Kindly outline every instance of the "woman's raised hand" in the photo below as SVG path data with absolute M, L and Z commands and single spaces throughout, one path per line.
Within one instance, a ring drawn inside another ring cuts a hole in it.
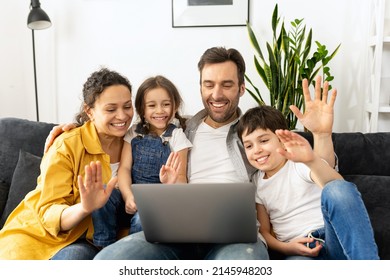
M 102 174 L 102 169 L 100 161 L 93 162 L 85 166 L 85 175 L 84 179 L 81 175 L 78 176 L 78 180 L 81 202 L 82 207 L 86 213 L 91 213 L 95 210 L 100 208 L 104 206 L 108 200 L 117 182 L 117 177 L 111 178 L 107 185 L 103 185 Z

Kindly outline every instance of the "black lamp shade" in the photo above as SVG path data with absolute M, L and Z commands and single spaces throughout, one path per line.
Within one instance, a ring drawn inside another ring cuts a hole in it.
M 51 22 L 47 14 L 40 8 L 40 4 L 38 0 L 32 0 L 31 3 L 31 8 L 30 12 L 28 16 L 27 26 L 31 29 L 35 30 L 39 30 L 48 28 L 51 26 Z

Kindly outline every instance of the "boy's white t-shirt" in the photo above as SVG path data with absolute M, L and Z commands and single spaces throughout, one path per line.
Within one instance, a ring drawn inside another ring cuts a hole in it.
M 231 125 L 231 123 L 219 128 L 213 128 L 203 122 L 199 126 L 195 137 L 193 141 L 193 146 L 191 150 L 190 164 L 191 168 L 191 173 L 189 178 L 189 183 L 226 183 L 237 182 L 237 178 L 234 166 L 229 156 L 226 143 L 227 136 Z
M 182 150 L 186 148 L 192 148 L 192 145 L 190 141 L 189 141 L 184 133 L 182 128 L 175 128 L 172 133 L 172 136 L 167 138 L 168 141 L 170 146 L 171 151 L 177 152 Z M 127 132 L 124 138 L 125 142 L 131 143 L 131 140 L 138 135 L 135 131 L 137 125 L 133 125 Z M 159 137 L 163 138 L 161 135 Z
M 270 222 L 278 240 L 285 242 L 291 241 L 294 238 L 306 236 L 310 231 L 323 227 L 324 223 L 321 208 L 321 196 L 322 188 L 316 185 L 310 177 L 310 169 L 302 163 L 296 163 L 288 160 L 285 165 L 274 175 L 270 178 L 264 179 L 264 172 L 259 171 L 253 176 L 253 180 L 257 187 L 256 198 L 256 203 L 261 204 L 265 207 L 270 218 Z

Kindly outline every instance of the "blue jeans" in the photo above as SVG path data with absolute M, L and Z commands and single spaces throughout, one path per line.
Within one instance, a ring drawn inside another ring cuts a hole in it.
M 139 232 L 132 235 L 128 236 L 105 248 L 96 255 L 95 259 L 102 260 L 106 259 L 111 260 L 193 260 L 197 259 L 212 260 L 268 260 L 269 258 L 267 250 L 263 242 L 259 240 L 255 243 L 220 244 L 173 244 L 151 243 L 146 240 L 143 232 Z
M 370 220 L 360 193 L 357 188 L 353 183 L 342 180 L 335 180 L 326 184 L 322 192 L 321 201 L 321 205 L 324 222 L 324 227 L 313 232 L 313 236 L 325 240 L 324 247 L 316 259 L 347 260 L 375 260 L 379 259 L 377 246 L 375 242 L 374 235 Z M 308 257 L 296 256 L 290 256 L 285 259 L 312 259 Z
M 101 247 L 105 247 L 113 243 L 117 240 L 118 229 L 122 228 L 126 228 L 130 227 L 129 233 L 134 233 L 142 230 L 142 228 L 138 214 L 132 215 L 126 214 L 124 202 L 121 195 L 120 190 L 114 189 L 110 197 L 105 206 L 93 212 L 92 216 L 94 228 L 94 232 L 93 241 L 96 246 Z
M 54 255 L 51 259 L 52 260 L 92 260 L 99 251 L 100 250 L 85 240 L 79 240 L 74 243 L 67 246 L 62 249 Z

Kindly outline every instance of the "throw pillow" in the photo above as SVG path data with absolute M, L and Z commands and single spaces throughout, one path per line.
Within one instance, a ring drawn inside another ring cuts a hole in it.
M 17 164 L 13 174 L 11 185 L 9 190 L 8 197 L 0 222 L 0 228 L 2 228 L 6 220 L 9 215 L 15 208 L 24 198 L 26 194 L 35 188 L 37 183 L 37 178 L 40 173 L 40 166 L 41 158 L 27 152 L 20 150 Z

